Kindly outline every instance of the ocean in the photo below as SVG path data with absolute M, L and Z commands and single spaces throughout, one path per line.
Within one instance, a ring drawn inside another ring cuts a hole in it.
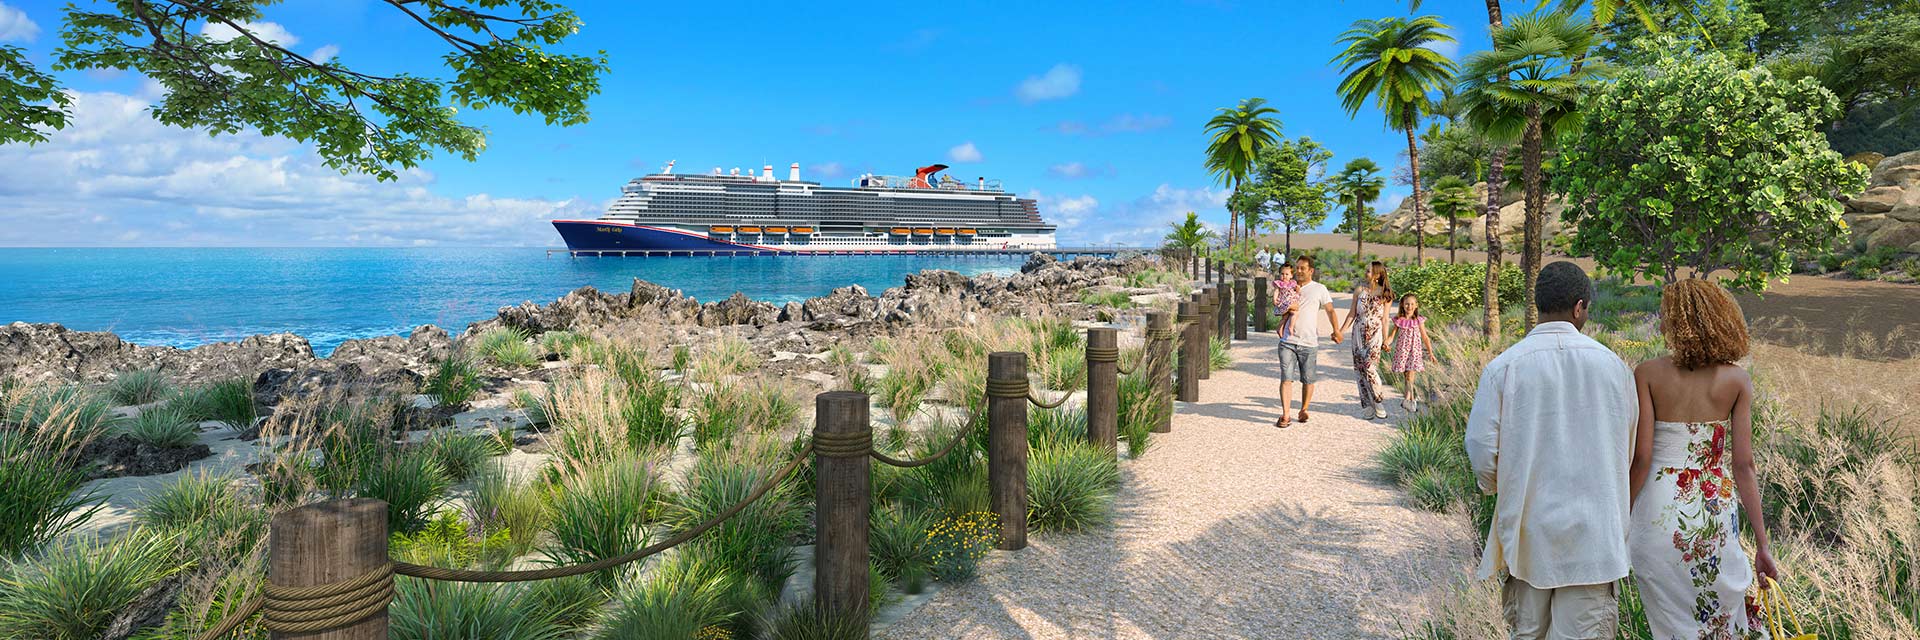
M 457 334 L 469 323 L 493 316 L 499 308 L 530 300 L 543 305 L 585 284 L 611 292 L 627 292 L 634 277 L 684 291 L 705 303 L 738 293 L 777 304 L 823 295 L 831 289 L 857 283 L 874 293 L 902 284 L 905 275 L 928 269 L 950 269 L 967 275 L 1016 272 L 1022 257 L 880 256 L 798 256 L 631 258 L 571 258 L 530 248 L 136 248 L 84 249 L 0 248 L 0 322 L 59 323 L 75 330 L 111 331 L 136 344 L 188 347 L 275 332 L 291 332 L 306 337 L 323 356 L 345 340 L 407 333 L 420 324 L 435 324 Z

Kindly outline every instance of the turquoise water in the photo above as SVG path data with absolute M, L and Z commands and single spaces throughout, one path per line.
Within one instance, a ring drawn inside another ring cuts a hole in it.
M 56 322 L 77 330 L 112 331 L 134 343 L 186 347 L 266 333 L 293 332 L 309 339 L 318 353 L 328 353 L 343 340 L 404 333 L 421 324 L 434 324 L 455 331 L 528 299 L 543 304 L 585 284 L 612 292 L 627 292 L 636 277 L 683 291 L 705 302 L 742 292 L 755 299 L 779 303 L 823 295 L 831 289 L 857 283 L 875 293 L 901 284 L 905 275 L 925 269 L 952 269 L 968 275 L 1016 270 L 1020 257 L 838 256 L 619 258 L 548 258 L 542 250 L 522 248 L 337 249 L 0 249 L 0 322 Z

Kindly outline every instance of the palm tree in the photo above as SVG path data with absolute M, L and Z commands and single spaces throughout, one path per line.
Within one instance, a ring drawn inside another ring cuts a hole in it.
M 1437 180 L 1430 196 L 1430 205 L 1436 214 L 1449 219 L 1449 263 L 1456 262 L 1457 241 L 1458 237 L 1457 224 L 1459 219 L 1475 217 L 1478 213 L 1475 207 L 1473 188 L 1466 180 L 1457 176 L 1447 175 Z
M 1282 126 L 1276 116 L 1279 110 L 1266 106 L 1266 99 L 1257 97 L 1243 100 L 1235 107 L 1218 109 L 1219 113 L 1206 124 L 1206 132 L 1210 135 L 1205 166 L 1220 181 L 1230 187 L 1236 187 L 1245 181 L 1255 165 L 1259 151 L 1275 143 Z M 1234 242 L 1239 225 L 1237 215 L 1246 213 L 1231 211 L 1226 242 Z
M 1537 321 L 1533 290 L 1542 264 L 1545 197 L 1542 172 L 1545 144 L 1560 133 L 1579 126 L 1578 101 L 1607 70 L 1601 62 L 1587 58 L 1600 39 L 1587 23 L 1559 12 L 1536 13 L 1520 17 L 1493 34 L 1493 48 L 1470 56 L 1460 84 L 1468 121 L 1494 140 L 1520 139 L 1525 208 L 1522 266 L 1526 277 L 1526 323 L 1529 328 Z
M 1215 235 L 1199 221 L 1196 212 L 1187 212 L 1185 221 L 1177 223 L 1169 223 L 1171 230 L 1165 237 L 1165 242 L 1170 246 L 1179 248 L 1189 260 Z
M 1429 46 L 1456 40 L 1446 32 L 1450 28 L 1433 16 L 1422 16 L 1411 20 L 1396 18 L 1358 21 L 1338 39 L 1347 47 L 1335 59 L 1347 74 L 1337 89 L 1345 109 L 1352 117 L 1371 98 L 1384 113 L 1389 127 L 1404 133 L 1407 139 L 1413 189 L 1414 223 L 1417 238 L 1416 261 L 1424 259 L 1423 217 L 1417 141 L 1415 135 L 1422 114 L 1429 110 L 1431 103 L 1428 94 L 1450 83 L 1455 64 Z
M 1349 224 L 1353 229 L 1356 242 L 1356 257 L 1364 253 L 1364 234 L 1368 220 L 1366 209 L 1369 203 L 1378 198 L 1385 185 L 1385 179 L 1379 175 L 1380 168 L 1375 162 L 1364 156 L 1348 162 L 1342 171 L 1333 177 L 1333 189 L 1338 195 L 1338 202 L 1346 208 Z

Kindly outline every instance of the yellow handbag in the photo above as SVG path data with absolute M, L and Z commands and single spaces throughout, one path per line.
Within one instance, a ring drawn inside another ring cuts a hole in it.
M 1818 640 L 1818 634 L 1804 632 L 1795 611 L 1775 580 L 1768 577 L 1760 590 L 1760 598 L 1767 617 L 1770 636 L 1773 640 Z M 1783 608 L 1793 626 L 1793 633 L 1789 635 L 1784 633 L 1780 612 Z

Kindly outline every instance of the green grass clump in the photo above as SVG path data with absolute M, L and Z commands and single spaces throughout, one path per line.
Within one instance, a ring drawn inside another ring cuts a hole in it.
M 421 443 L 425 455 L 436 461 L 441 469 L 452 482 L 462 482 L 471 477 L 495 452 L 487 439 L 449 431 L 442 431 L 431 436 Z
M 692 429 L 696 447 L 702 452 L 711 451 L 720 446 L 731 442 L 733 436 L 744 428 L 746 408 L 739 395 L 738 389 L 729 385 L 719 384 L 698 396 L 692 416 Z
M 259 416 L 254 402 L 252 383 L 244 378 L 232 378 L 215 382 L 195 389 L 184 391 L 167 404 L 167 408 L 173 408 L 177 405 L 182 413 L 195 421 L 217 421 L 231 430 L 239 431 L 249 428 Z
M 586 335 L 570 331 L 561 330 L 542 333 L 539 337 L 539 347 L 546 352 L 564 357 L 578 350 L 589 348 L 593 342 L 592 338 Z
M 1028 467 L 1028 515 L 1031 526 L 1038 531 L 1078 531 L 1109 522 L 1111 518 L 1115 491 L 1119 478 L 1116 461 L 1110 453 L 1088 445 L 1075 443 L 1046 446 L 1032 451 Z
M 874 563 L 882 572 L 895 580 L 906 594 L 919 594 L 931 572 L 931 549 L 927 540 L 927 531 L 935 524 L 935 519 L 921 511 L 909 509 L 891 509 L 882 511 L 873 519 L 870 531 L 870 549 Z
M 636 451 L 647 451 L 674 446 L 684 430 L 682 418 L 675 413 L 674 408 L 678 395 L 677 389 L 660 378 L 657 372 L 649 370 L 644 378 L 628 380 L 625 390 L 620 396 L 623 402 L 620 415 L 625 425 L 629 444 Z
M 865 618 L 821 614 L 812 603 L 783 608 L 768 624 L 770 640 L 862 640 L 868 637 L 869 623 Z
M 359 496 L 383 500 L 389 504 L 389 532 L 408 533 L 417 531 L 427 524 L 432 513 L 451 485 L 451 481 L 441 464 L 428 452 L 412 449 L 387 453 L 359 469 L 356 492 Z
M 181 409 L 168 405 L 147 408 L 130 420 L 122 423 L 121 430 L 139 442 L 158 448 L 178 448 L 188 446 L 198 441 L 198 427 L 196 422 Z
M 538 364 L 540 359 L 529 339 L 528 333 L 522 329 L 510 327 L 497 327 L 483 332 L 475 338 L 474 352 L 480 357 L 503 367 L 521 369 L 530 368 Z
M 84 488 L 87 477 L 73 461 L 74 450 L 67 448 L 65 441 L 45 435 L 0 431 L 0 487 L 5 487 L 0 492 L 0 557 L 11 557 L 23 553 L 75 528 L 99 511 L 103 498 Z
M 601 605 L 608 601 L 608 595 L 591 576 L 572 576 L 563 578 L 530 582 L 521 600 L 528 614 L 551 619 L 564 628 L 570 630 L 577 630 L 591 623 L 598 617 Z
M 524 390 L 515 391 L 513 405 L 523 410 L 529 422 L 530 429 L 538 431 L 545 431 L 551 429 L 554 398 L 550 388 L 543 393 L 536 395 L 534 391 Z
M 938 368 L 924 364 L 912 367 L 902 363 L 894 365 L 872 385 L 872 391 L 879 403 L 887 407 L 895 424 L 905 424 L 919 410 L 927 394 L 938 380 Z
M 17 389 L 11 392 L 6 419 L 31 434 L 41 434 L 62 440 L 76 447 L 107 432 L 118 420 L 111 407 L 91 392 L 76 386 Z
M 757 585 L 775 593 L 791 574 L 792 542 L 806 522 L 806 514 L 794 498 L 792 485 L 783 483 L 721 525 L 686 543 L 736 574 L 755 581 Z M 704 457 L 688 472 L 685 486 L 667 517 L 676 529 L 686 529 L 713 518 L 743 500 L 787 461 L 770 449 L 754 450 L 738 449 L 726 453 Z
M 1168 389 L 1156 387 L 1147 377 L 1143 364 L 1132 375 L 1122 376 L 1118 383 L 1118 426 L 1119 436 L 1126 446 L 1129 459 L 1138 459 L 1145 455 L 1151 446 L 1154 434 L 1152 430 L 1171 412 L 1171 403 L 1167 402 L 1171 393 Z
M 1080 390 L 1086 388 L 1087 368 L 1084 350 L 1079 347 L 1061 347 L 1049 351 L 1043 364 L 1042 379 L 1049 390 L 1062 393 Z
M 698 554 L 681 554 L 657 567 L 645 580 L 631 583 L 616 596 L 614 609 L 601 621 L 595 637 L 607 640 L 623 640 L 631 638 L 695 638 L 704 628 L 728 624 L 738 613 L 730 608 L 730 595 L 737 587 L 738 576 Z
M 729 335 L 715 341 L 705 350 L 694 358 L 691 366 L 694 379 L 707 382 L 715 382 L 732 375 L 737 375 L 753 369 L 758 366 L 759 359 L 750 344 L 740 337 Z
M 502 566 L 512 559 L 509 533 L 506 529 L 484 530 L 473 527 L 459 514 L 453 511 L 441 511 L 416 532 L 392 534 L 389 544 L 390 554 L 397 560 L 422 565 L 455 568 L 462 568 L 478 565 L 490 567 Z
M 1228 344 L 1224 341 L 1217 337 L 1209 337 L 1208 342 L 1209 365 L 1213 369 L 1223 369 L 1230 368 L 1234 363 Z
M 554 543 L 543 551 L 548 562 L 555 565 L 578 564 L 621 555 L 643 546 L 648 538 L 649 509 L 642 507 L 655 499 L 657 480 L 651 465 L 637 458 L 627 458 L 573 470 L 572 475 L 564 479 L 552 502 L 549 528 Z M 610 585 L 617 576 L 611 572 L 595 575 L 602 586 Z
M 1178 271 L 1153 269 L 1135 272 L 1127 275 L 1126 280 L 1129 287 L 1138 288 L 1155 288 L 1163 286 L 1181 286 L 1192 280 L 1187 275 Z
M 137 522 L 153 529 L 167 531 L 186 528 L 242 510 L 241 502 L 233 485 L 235 479 L 232 475 L 202 473 L 186 474 L 148 499 L 137 514 Z
M 116 539 L 84 538 L 69 544 L 53 545 L 40 553 L 5 562 L 0 568 L 0 637 L 51 640 L 91 640 L 101 635 L 111 622 L 150 587 L 185 568 L 174 557 L 175 538 L 148 531 L 138 530 Z
M 1029 406 L 1028 411 L 1028 421 L 1027 438 L 1030 449 L 1085 443 L 1087 439 L 1088 415 L 1083 409 L 1071 408 L 1064 406 L 1051 409 L 1044 409 Z
M 1082 291 L 1079 298 L 1080 303 L 1092 306 L 1119 308 L 1130 308 L 1136 305 L 1129 295 L 1121 291 L 1099 291 L 1088 289 Z
M 115 402 L 122 405 L 139 405 L 158 401 L 172 394 L 173 386 L 166 376 L 157 370 L 150 369 L 124 372 L 120 373 L 107 385 L 106 393 Z
M 474 492 L 468 506 L 473 520 L 485 529 L 507 531 L 511 555 L 517 557 L 530 552 L 537 544 L 539 536 L 546 528 L 549 515 L 544 489 L 532 482 L 517 479 L 511 476 L 502 462 L 482 466 L 473 476 Z
M 473 362 L 465 357 L 457 354 L 440 362 L 436 367 L 434 372 L 427 380 L 423 393 L 434 399 L 439 404 L 447 406 L 461 406 L 470 401 L 480 390 L 479 373 Z
M 410 577 L 398 577 L 395 583 L 395 597 L 388 611 L 391 637 L 400 640 L 435 640 L 445 638 L 462 638 L 498 640 L 561 640 L 570 636 L 571 630 L 555 617 L 555 613 L 533 605 L 527 595 L 531 588 L 523 584 L 497 584 L 429 581 Z

